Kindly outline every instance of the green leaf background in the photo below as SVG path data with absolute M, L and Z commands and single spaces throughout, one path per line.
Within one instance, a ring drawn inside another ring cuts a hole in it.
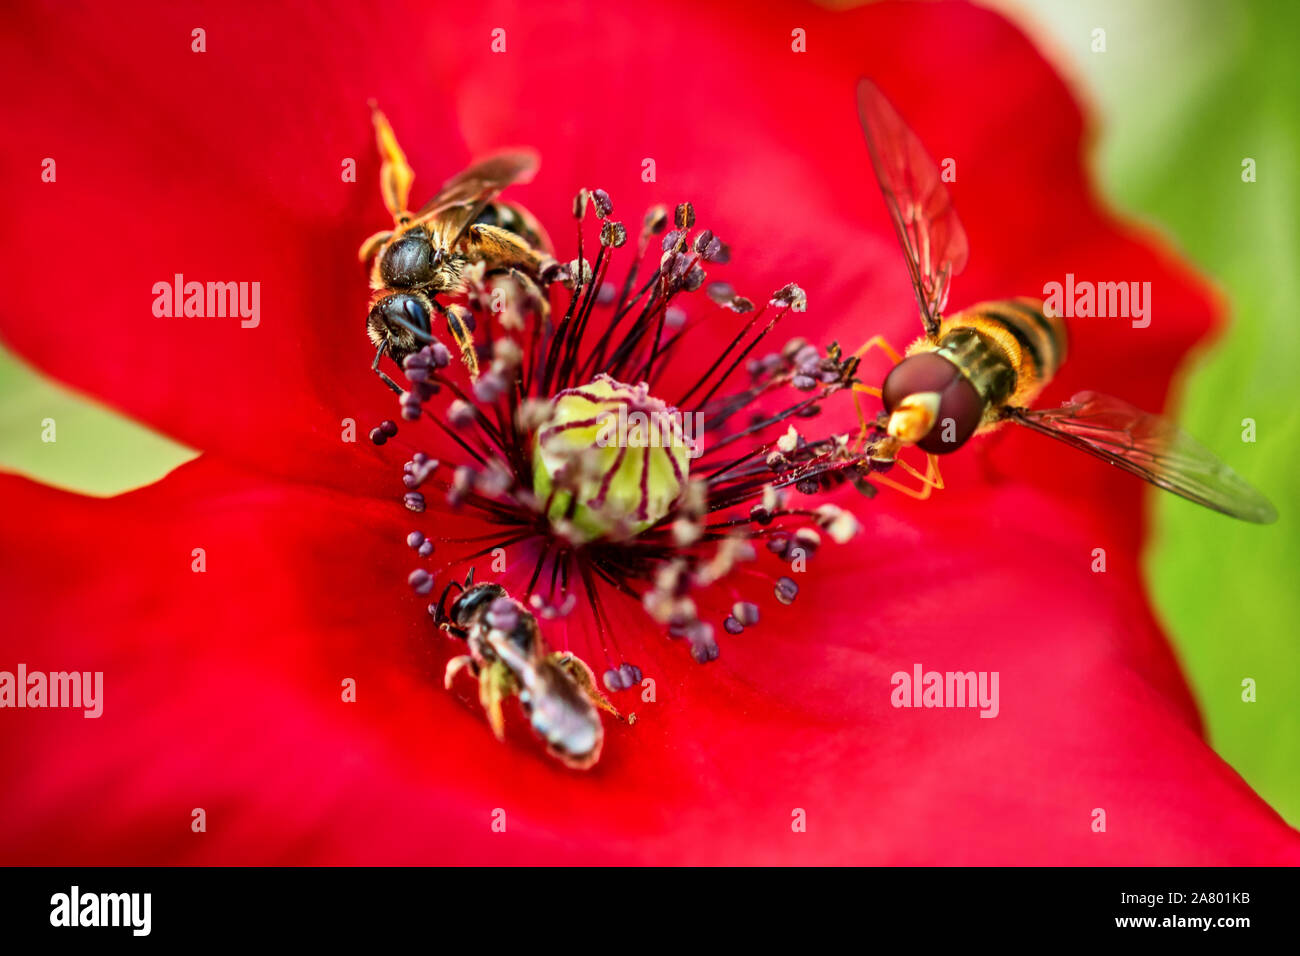
M 1300 542 L 1296 487 L 1300 472 L 1300 247 L 1300 66 L 1297 61 L 1300 4 L 1290 0 L 1098 0 L 1025 3 L 1007 0 L 994 4 L 1033 36 L 1091 106 L 1098 133 L 1093 164 L 1104 194 L 1123 215 L 1154 226 L 1217 285 L 1228 310 L 1228 325 L 1205 352 L 1192 356 L 1178 390 L 1181 424 L 1269 495 L 1281 513 L 1278 524 L 1262 528 L 1234 522 L 1166 495 L 1156 493 L 1156 534 L 1144 561 L 1152 596 L 1200 704 L 1212 746 L 1293 825 L 1300 823 Z M 1242 162 L 1248 156 L 1256 161 L 1256 183 L 1242 182 Z M 1106 52 L 1092 52 L 1092 35 L 1097 27 L 1106 31 Z M 1256 421 L 1256 443 L 1243 443 L 1241 421 Z M 1256 702 L 1241 699 L 1246 677 L 1256 681 Z
M 1093 161 L 1105 195 L 1124 215 L 1153 225 L 1221 287 L 1231 324 L 1209 350 L 1192 358 L 1181 388 L 1183 425 L 1271 496 L 1283 517 L 1268 529 L 1241 524 L 1158 494 L 1156 532 L 1146 563 L 1151 591 L 1201 706 L 1213 746 L 1292 824 L 1300 823 L 1300 593 L 1295 569 L 1300 561 L 1299 509 L 1294 495 L 1300 463 L 1300 316 L 1297 227 L 1300 222 L 1300 68 L 1297 64 L 1300 4 L 1291 0 L 1040 0 L 1034 3 L 1000 0 L 993 3 L 1034 37 L 1092 107 L 1100 133 Z M 111 495 L 155 480 L 197 453 L 48 380 L 0 349 L 0 468 L 89 494 Z M 1242 160 L 1248 156 L 1257 162 L 1257 182 L 1242 182 Z M 1257 422 L 1257 442 L 1242 442 L 1241 419 Z M 1093 30 L 1106 30 L 1106 52 L 1092 52 Z M 55 419 L 57 441 L 42 441 L 42 421 Z M 1257 701 L 1242 701 L 1242 681 L 1255 680 Z

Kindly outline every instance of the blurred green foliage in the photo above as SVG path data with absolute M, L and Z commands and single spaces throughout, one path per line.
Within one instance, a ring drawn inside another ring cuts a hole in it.
M 0 470 L 18 472 L 47 484 L 98 496 L 115 494 L 155 481 L 173 468 L 193 458 L 198 453 L 47 379 L 0 347 Z
M 1165 495 L 1156 495 L 1156 535 L 1145 561 L 1152 593 L 1202 708 L 1212 745 L 1293 825 L 1300 823 L 1300 546 L 1300 503 L 1293 491 L 1300 482 L 1300 78 L 1295 42 L 1300 33 L 1300 4 L 1290 0 L 1038 0 L 1032 3 L 996 2 L 1038 40 L 1094 107 L 1098 128 L 1096 167 L 1104 193 L 1124 214 L 1155 226 L 1217 284 L 1226 301 L 1229 325 L 1205 353 L 1193 357 L 1180 388 L 1182 425 L 1268 494 L 1282 514 L 1278 524 L 1262 528 L 1228 520 Z M 1257 443 L 1242 442 L 1243 418 L 1257 422 Z M 1092 30 L 1106 30 L 1106 53 L 1091 52 Z M 1256 161 L 1256 183 L 1242 182 L 1242 162 L 1248 157 Z M 1255 680 L 1257 701 L 1244 703 L 1242 681 Z

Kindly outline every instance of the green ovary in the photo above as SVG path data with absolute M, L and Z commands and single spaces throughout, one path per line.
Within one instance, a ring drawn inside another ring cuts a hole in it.
M 551 522 L 569 520 L 586 539 L 639 534 L 668 514 L 681 496 L 689 470 L 691 444 L 684 436 L 681 418 L 674 409 L 648 394 L 644 385 L 631 386 L 600 374 L 590 384 L 562 392 L 553 399 L 551 418 L 539 428 L 533 444 L 533 490 Z

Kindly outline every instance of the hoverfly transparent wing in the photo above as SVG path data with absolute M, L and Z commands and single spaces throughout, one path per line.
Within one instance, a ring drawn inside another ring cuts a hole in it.
M 1271 502 L 1214 455 L 1168 420 L 1141 410 L 1117 398 L 1085 390 L 1057 409 L 1008 408 L 1005 413 L 1009 418 L 1121 468 L 1157 486 L 1223 514 L 1257 523 L 1272 523 L 1278 516 Z
M 904 254 L 928 338 L 937 339 L 941 313 L 946 305 L 950 278 L 963 270 L 969 256 L 969 243 L 938 169 L 920 141 L 873 82 L 864 78 L 858 82 L 857 97 L 859 116 L 877 179 Z
M 535 152 L 524 150 L 511 150 L 492 155 L 473 165 L 445 183 L 442 188 L 416 215 L 416 223 L 424 223 L 435 219 L 447 249 L 454 246 L 487 205 L 503 190 L 512 184 L 530 182 L 539 167 L 539 158 Z

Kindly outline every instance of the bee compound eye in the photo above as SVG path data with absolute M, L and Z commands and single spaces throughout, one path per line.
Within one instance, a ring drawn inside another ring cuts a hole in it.
M 401 308 L 407 318 L 415 327 L 427 332 L 431 330 L 429 311 L 421 300 L 413 296 L 402 296 Z

